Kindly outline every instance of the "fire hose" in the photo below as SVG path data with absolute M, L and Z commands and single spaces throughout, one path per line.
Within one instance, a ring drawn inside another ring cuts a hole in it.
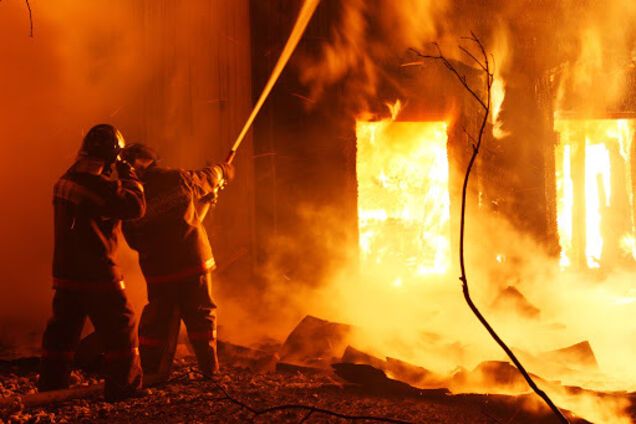
M 237 151 L 271 91 L 296 48 L 304 32 L 320 1 L 321 0 L 305 0 L 289 37 L 274 67 L 266 84 L 250 114 L 237 137 L 224 162 L 230 165 L 233 161 Z M 199 220 L 205 219 L 211 205 L 215 204 L 218 197 L 219 191 L 223 190 L 226 185 L 224 180 L 219 187 L 212 193 L 201 200 L 198 210 Z
M 231 164 L 239 147 L 260 110 L 262 106 L 289 60 L 305 30 L 320 0 L 305 0 L 291 33 L 271 74 L 261 94 L 252 111 L 235 141 L 225 161 L 226 163 Z

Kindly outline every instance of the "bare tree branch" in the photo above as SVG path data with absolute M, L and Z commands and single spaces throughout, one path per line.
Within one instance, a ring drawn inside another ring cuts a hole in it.
M 33 37 L 34 31 L 33 26 L 33 22 L 32 9 L 30 4 L 30 0 L 25 0 L 29 15 L 29 20 L 30 30 L 29 35 L 32 39 Z
M 412 50 L 420 57 L 424 59 L 431 59 L 441 61 L 448 70 L 455 75 L 460 82 L 464 87 L 482 107 L 483 109 L 487 110 L 488 106 L 484 102 L 480 96 L 471 88 L 467 82 L 465 75 L 461 74 L 449 60 L 443 55 L 439 46 L 437 43 L 434 43 L 438 53 L 437 55 L 430 55 L 424 54 L 416 50 Z
M 461 273 L 460 280 L 462 284 L 463 294 L 466 301 L 471 310 L 491 336 L 504 351 L 517 368 L 534 392 L 543 399 L 558 419 L 564 423 L 570 423 L 567 419 L 546 393 L 539 388 L 518 359 L 507 345 L 498 335 L 475 305 L 470 295 L 464 257 L 466 209 L 468 186 L 471 173 L 479 153 L 483 138 L 484 131 L 489 117 L 491 102 L 491 89 L 494 77 L 487 54 L 483 45 L 477 36 L 471 31 L 471 37 L 466 37 L 461 39 L 471 41 L 476 45 L 483 60 L 478 59 L 464 47 L 459 48 L 481 66 L 486 78 L 486 90 L 487 96 L 485 100 L 477 94 L 467 81 L 465 75 L 461 74 L 455 67 L 443 54 L 438 44 L 435 43 L 438 53 L 437 55 L 425 55 L 415 51 L 420 57 L 441 61 L 458 79 L 463 86 L 481 106 L 484 111 L 476 142 L 474 137 L 469 137 L 473 142 L 473 151 L 466 170 L 462 188 L 460 227 L 459 254 Z
M 474 136 L 467 131 L 465 127 L 462 126 L 462 130 L 467 137 L 473 142 L 473 148 L 475 148 L 477 144 L 477 141 Z
M 303 417 L 299 423 L 300 424 L 304 423 L 305 422 L 311 417 L 314 412 L 313 410 L 311 411 L 310 411 Z
M 471 58 L 483 71 L 487 71 L 487 70 L 486 66 L 475 57 L 469 50 L 462 46 L 459 46 L 459 49 L 465 54 Z

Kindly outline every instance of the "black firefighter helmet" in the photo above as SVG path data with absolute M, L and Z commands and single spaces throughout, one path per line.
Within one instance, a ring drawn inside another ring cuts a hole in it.
M 131 143 L 124 148 L 121 153 L 121 158 L 131 164 L 134 164 L 137 159 L 149 160 L 155 163 L 160 159 L 154 149 L 144 144 L 140 143 Z
M 81 156 L 104 161 L 106 165 L 110 165 L 116 161 L 118 156 L 125 145 L 124 138 L 120 131 L 110 124 L 98 124 L 90 129 L 84 138 L 79 154 Z

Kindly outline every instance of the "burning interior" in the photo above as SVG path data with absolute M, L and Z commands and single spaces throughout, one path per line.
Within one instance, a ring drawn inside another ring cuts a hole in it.
M 555 128 L 561 139 L 556 149 L 556 164 L 558 207 L 558 226 L 561 249 L 560 257 L 562 267 L 575 266 L 593 269 L 612 268 L 619 265 L 634 264 L 634 198 L 632 176 L 634 119 L 555 119 Z
M 450 208 L 448 178 L 449 171 L 446 148 L 447 136 L 447 124 L 443 122 L 399 122 L 389 120 L 374 122 L 356 121 L 357 154 L 356 165 L 358 187 L 358 224 L 361 267 L 367 272 L 377 273 L 387 269 L 401 269 L 403 273 L 394 276 L 393 284 L 399 286 L 405 280 L 430 274 L 446 274 L 450 265 Z
M 403 268 L 405 275 L 416 276 L 447 273 L 451 263 L 450 240 L 449 162 L 447 154 L 448 124 L 444 122 L 407 122 L 388 119 L 377 121 L 356 121 L 357 154 L 356 158 L 359 247 L 362 267 L 373 272 L 386 268 Z M 559 248 L 560 265 L 565 268 L 608 270 L 617 267 L 634 265 L 634 201 L 632 175 L 632 140 L 634 133 L 634 119 L 573 119 L 557 118 L 553 123 L 559 142 L 555 145 L 553 187 Z M 394 284 L 399 285 L 405 276 L 395 276 Z M 501 254 L 496 260 L 504 260 Z

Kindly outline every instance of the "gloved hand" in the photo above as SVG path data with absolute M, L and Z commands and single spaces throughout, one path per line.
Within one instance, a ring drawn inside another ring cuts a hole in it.
M 220 164 L 219 165 L 223 172 L 223 177 L 226 183 L 230 182 L 234 179 L 235 175 L 235 169 L 233 165 L 229 163 L 224 162 Z
M 117 170 L 117 174 L 120 179 L 126 179 L 137 178 L 135 174 L 134 169 L 130 163 L 126 161 L 122 160 L 118 160 L 115 164 L 116 170 Z

